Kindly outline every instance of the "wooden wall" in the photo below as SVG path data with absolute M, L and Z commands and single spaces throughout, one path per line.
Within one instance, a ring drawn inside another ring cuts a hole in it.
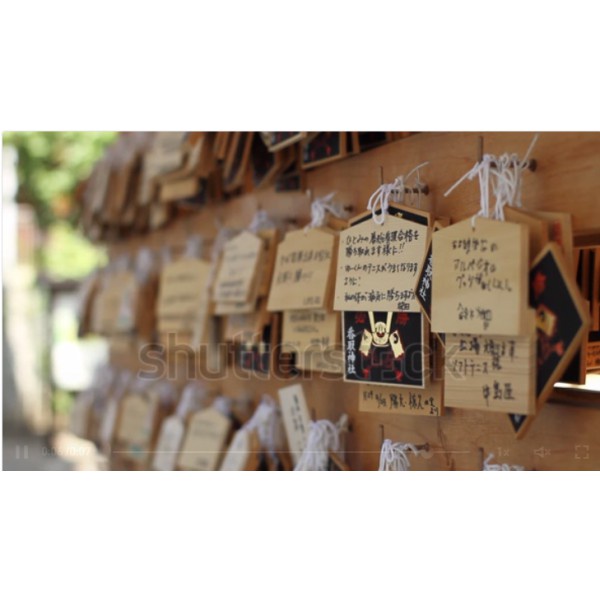
M 430 451 L 426 456 L 410 459 L 414 469 L 482 469 L 482 458 L 494 451 L 497 461 L 524 465 L 528 469 L 600 469 L 600 395 L 596 393 L 560 393 L 543 409 L 524 440 L 516 441 L 507 416 L 503 414 L 450 409 L 441 417 L 391 416 L 358 412 L 358 386 L 313 373 L 300 376 L 313 418 L 337 419 L 343 411 L 351 417 L 351 431 L 347 438 L 348 461 L 352 469 L 377 469 L 382 435 L 396 441 L 429 443 Z M 385 181 L 390 181 L 422 162 L 430 161 L 421 171 L 421 178 L 429 185 L 430 193 L 421 206 L 456 221 L 470 216 L 479 209 L 477 182 L 466 182 L 445 199 L 443 193 L 474 164 L 478 157 L 479 135 L 484 136 L 484 151 L 496 154 L 513 151 L 523 157 L 533 137 L 531 133 L 472 133 L 421 133 L 307 172 L 306 185 L 316 197 L 337 190 L 336 200 L 352 207 L 354 215 L 364 210 L 369 197 L 379 184 L 381 168 Z M 536 172 L 524 174 L 523 203 L 528 208 L 571 212 L 576 235 L 600 236 L 600 134 L 580 133 L 542 133 L 532 153 L 538 164 Z M 304 193 L 279 193 L 267 190 L 243 195 L 223 203 L 210 205 L 178 219 L 162 230 L 110 245 L 110 253 L 114 256 L 125 250 L 132 251 L 143 245 L 158 247 L 166 243 L 180 249 L 188 233 L 202 233 L 207 241 L 214 238 L 218 226 L 244 227 L 250 222 L 257 208 L 263 208 L 273 217 L 288 221 L 291 226 L 303 226 L 309 219 L 309 199 Z M 254 403 L 266 392 L 277 398 L 277 389 L 296 381 L 254 375 L 242 380 L 229 370 L 223 380 L 210 384 L 232 398 L 251 398 Z M 136 352 L 114 350 L 112 362 L 137 369 Z M 177 381 L 181 386 L 186 378 L 180 373 Z

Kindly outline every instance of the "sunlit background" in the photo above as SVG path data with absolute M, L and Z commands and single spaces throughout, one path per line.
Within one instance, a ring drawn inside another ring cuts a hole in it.
M 31 443 L 40 443 L 54 431 L 64 430 L 76 394 L 89 386 L 95 367 L 107 359 L 106 341 L 98 337 L 77 338 L 77 291 L 87 275 L 106 262 L 105 250 L 87 241 L 77 228 L 79 208 L 74 198 L 78 183 L 87 177 L 93 165 L 116 136 L 115 132 L 5 132 L 3 136 L 2 162 L 3 298 L 3 406 L 4 468 L 20 468 L 37 468 L 32 464 L 20 464 Z M 40 468 L 60 468 L 56 461 L 48 461 Z M 47 444 L 48 449 L 62 446 L 60 439 Z M 30 432 L 42 437 L 26 437 Z

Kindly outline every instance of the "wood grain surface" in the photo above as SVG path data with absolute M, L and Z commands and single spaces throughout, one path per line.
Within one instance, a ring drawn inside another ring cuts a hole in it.
M 302 383 L 312 418 L 337 420 L 344 411 L 350 416 L 351 430 L 347 437 L 347 461 L 352 469 L 377 469 L 382 436 L 398 441 L 430 444 L 430 451 L 425 457 L 411 458 L 412 469 L 436 470 L 457 469 L 479 470 L 487 453 L 494 452 L 497 462 L 522 464 L 526 469 L 600 469 L 600 394 L 593 393 L 558 392 L 544 408 L 523 440 L 516 440 L 507 415 L 474 410 L 448 409 L 442 417 L 426 417 L 358 412 L 359 386 L 342 382 L 340 375 L 308 373 L 296 378 L 256 375 L 231 367 L 208 385 L 215 390 L 240 401 L 239 416 L 246 419 L 264 392 L 276 398 L 278 389 L 296 382 Z M 430 194 L 422 199 L 421 207 L 456 221 L 471 216 L 479 209 L 477 182 L 465 182 L 446 199 L 443 193 L 477 161 L 479 135 L 484 136 L 484 151 L 492 153 L 515 152 L 523 157 L 532 139 L 533 133 L 470 133 L 422 133 L 381 146 L 367 152 L 306 172 L 306 184 L 315 198 L 337 190 L 336 201 L 352 207 L 354 216 L 364 210 L 370 196 L 380 183 L 380 167 L 387 182 L 427 160 L 429 164 L 421 169 L 421 179 L 429 185 Z M 536 172 L 526 172 L 523 177 L 523 207 L 532 209 L 571 212 L 575 234 L 585 238 L 600 235 L 600 133 L 542 133 L 532 153 L 538 164 Z M 111 256 L 134 251 L 144 245 L 158 248 L 167 243 L 176 253 L 182 251 L 187 234 L 201 233 L 206 241 L 205 256 L 209 257 L 210 243 L 220 226 L 242 228 L 248 225 L 258 208 L 264 208 L 271 217 L 288 223 L 290 228 L 302 226 L 310 220 L 309 199 L 303 192 L 277 193 L 271 188 L 183 214 L 164 229 L 111 244 L 109 249 Z M 136 370 L 139 366 L 137 350 L 114 347 L 111 361 Z M 187 377 L 195 375 L 193 361 L 182 358 L 172 365 L 172 376 L 182 387 Z

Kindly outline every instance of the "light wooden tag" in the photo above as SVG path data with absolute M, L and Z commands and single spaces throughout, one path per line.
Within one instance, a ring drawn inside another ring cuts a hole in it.
M 117 436 L 117 440 L 126 445 L 128 450 L 134 455 L 146 449 L 150 440 L 154 418 L 153 418 L 159 402 L 159 398 L 157 394 L 151 391 L 143 394 L 137 393 L 128 394 L 124 397 L 121 404 L 121 414 Z
M 321 352 L 308 352 L 296 354 L 296 359 L 295 364 L 296 368 L 302 371 L 313 371 L 325 373 L 330 373 L 342 375 L 344 371 L 344 367 L 343 352 L 338 349 L 334 350 Z
M 152 465 L 155 470 L 168 471 L 174 470 L 179 452 L 185 432 L 185 426 L 182 420 L 178 416 L 174 415 L 169 417 L 163 422 L 159 438 L 154 453 L 153 461 Z
M 359 412 L 367 412 L 389 414 L 398 414 L 424 416 L 442 416 L 444 407 L 443 398 L 443 381 L 429 380 L 423 390 L 410 390 L 385 386 L 361 385 L 359 389 Z
M 95 331 L 107 335 L 119 332 L 125 332 L 133 329 L 135 318 L 134 304 L 137 285 L 134 274 L 129 270 L 116 272 L 111 276 L 97 297 L 94 309 L 93 322 Z M 130 305 L 123 307 L 124 300 Z M 122 310 L 128 307 L 132 310 Z
M 534 310 L 537 340 L 537 364 L 535 390 L 537 413 L 541 409 L 552 392 L 554 384 L 559 381 L 573 357 L 581 346 L 582 340 L 586 336 L 590 321 L 589 314 L 569 268 L 568 262 L 557 243 L 550 242 L 534 261 L 529 275 L 530 289 L 530 303 Z M 511 417 L 511 422 L 518 438 L 523 437 L 533 422 L 533 415 L 525 416 L 525 411 L 515 410 Z
M 306 445 L 310 424 L 310 416 L 301 384 L 296 384 L 280 389 L 278 392 L 284 426 L 288 442 L 288 446 L 292 457 L 292 461 L 295 466 L 298 462 Z
M 510 222 L 525 224 L 528 228 L 529 244 L 529 255 L 531 260 L 536 257 L 549 241 L 549 229 L 548 222 L 542 219 L 534 213 L 522 209 L 506 206 L 504 210 L 505 219 Z
M 315 310 L 292 310 L 283 312 L 282 337 L 281 342 L 284 351 L 297 353 L 316 352 L 323 352 L 335 346 L 339 338 L 339 328 L 340 314 L 317 309 Z
M 257 470 L 260 457 L 260 444 L 256 431 L 248 431 L 244 429 L 240 429 L 235 434 L 229 446 L 220 468 L 221 471 L 250 471 Z
M 527 335 L 527 276 L 529 261 L 529 250 L 526 225 L 477 217 L 473 228 L 471 218 L 435 232 L 433 238 L 432 330 L 436 332 L 463 333 L 493 335 Z
M 177 169 L 181 165 L 183 158 L 183 141 L 186 133 L 181 132 L 159 132 L 154 135 L 151 148 L 145 154 L 143 158 L 143 164 L 141 176 L 140 195 L 140 202 L 143 206 L 149 204 L 152 200 L 156 191 L 156 185 L 155 178 L 160 175 Z
M 231 428 L 231 420 L 214 408 L 210 407 L 194 413 L 190 418 L 183 444 L 177 460 L 177 466 L 182 469 L 204 471 L 217 470 L 224 447 Z
M 158 329 L 160 333 L 173 332 L 192 332 L 197 324 L 200 307 L 209 303 L 208 285 L 211 269 L 210 262 L 194 258 L 185 258 L 169 263 L 163 268 L 160 281 L 160 289 L 158 301 Z
M 216 302 L 241 303 L 252 301 L 251 292 L 261 264 L 264 244 L 262 239 L 247 231 L 240 234 L 226 243 L 224 247 L 223 254 L 213 291 L 213 298 Z
M 311 229 L 307 231 L 299 230 L 288 232 L 285 238 L 278 246 L 275 267 L 267 307 L 269 311 L 279 311 L 295 309 L 328 308 L 332 289 L 332 279 L 336 252 L 337 236 L 334 232 L 321 229 Z
M 528 336 L 491 336 L 460 334 L 446 334 L 446 353 L 444 387 L 444 402 L 446 407 L 476 409 L 497 412 L 530 414 L 535 412 L 535 340 L 533 332 Z
M 533 215 L 547 222 L 548 226 L 549 241 L 556 243 L 561 249 L 566 260 L 565 265 L 570 273 L 574 273 L 574 248 L 572 218 L 571 214 L 566 212 L 532 211 Z
M 257 311 L 257 302 L 259 302 L 258 311 L 262 313 L 260 318 L 266 323 L 268 320 L 266 305 L 266 297 L 269 291 L 269 287 L 274 266 L 277 243 L 277 230 L 265 230 L 258 233 L 258 237 L 263 240 L 264 244 L 260 266 L 252 284 L 249 299 L 243 302 L 220 302 L 215 305 L 214 310 L 214 314 L 219 316 L 228 315 L 248 315 Z
M 427 245 L 429 227 L 401 218 L 388 215 L 384 223 L 379 225 L 371 218 L 361 221 L 340 233 L 334 303 L 334 310 L 347 311 L 365 310 L 376 311 L 420 311 L 420 305 L 417 300 L 414 290 L 425 256 Z
M 256 305 L 255 293 L 254 295 L 254 300 L 249 302 L 234 303 L 226 302 L 216 303 L 214 306 L 214 314 L 218 316 L 237 315 L 248 315 L 254 312 Z
M 259 281 L 257 295 L 259 298 L 268 297 L 270 290 L 272 277 L 276 262 L 277 250 L 279 243 L 279 233 L 277 229 L 262 229 L 256 235 L 263 240 L 263 254 L 259 269 L 258 277 Z

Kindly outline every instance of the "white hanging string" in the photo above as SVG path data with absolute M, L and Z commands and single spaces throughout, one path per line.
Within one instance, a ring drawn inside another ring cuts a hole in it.
M 399 442 L 394 444 L 390 439 L 385 439 L 381 447 L 379 471 L 408 471 L 410 467 L 410 462 L 408 456 L 408 451 L 412 452 L 416 457 L 421 451 L 412 444 Z
M 484 462 L 482 471 L 525 471 L 524 467 L 520 465 L 509 465 L 505 463 L 499 464 L 492 464 L 491 462 L 494 458 L 494 454 L 490 453 L 487 458 Z
M 520 186 L 521 174 L 522 170 L 518 158 L 515 154 L 510 155 L 504 154 L 497 158 L 494 157 L 495 166 L 491 169 L 492 179 L 492 187 L 495 198 L 495 206 L 493 216 L 494 219 L 504 221 L 504 208 L 506 205 L 511 206 L 517 205 L 517 191 Z
M 499 157 L 489 154 L 484 155 L 481 162 L 478 162 L 446 191 L 445 198 L 457 187 L 466 180 L 472 180 L 478 176 L 480 189 L 480 211 L 472 217 L 472 225 L 474 226 L 476 218 L 480 216 L 504 221 L 504 206 L 522 206 L 521 187 L 522 173 L 528 166 L 528 160 L 540 134 L 535 134 L 522 161 L 516 154 L 503 154 Z M 495 198 L 494 212 L 490 214 L 489 195 L 490 182 Z
M 478 213 L 472 217 L 472 226 L 474 226 L 477 217 L 482 216 L 486 218 L 490 218 L 489 197 L 489 176 L 491 163 L 494 159 L 493 155 L 485 154 L 481 162 L 477 162 L 473 167 L 448 189 L 444 195 L 446 198 L 456 188 L 467 179 L 472 180 L 476 177 L 478 178 L 480 190 L 480 209 Z
M 138 252 L 136 256 L 135 267 L 134 269 L 137 281 L 142 285 L 147 282 L 154 268 L 154 264 L 155 256 L 153 251 L 149 247 L 143 246 Z
M 273 456 L 277 450 L 281 447 L 283 439 L 282 436 L 282 424 L 280 411 L 278 405 L 274 399 L 268 395 L 264 394 L 258 406 L 250 419 L 243 425 L 242 429 L 249 431 L 256 431 L 261 447 Z
M 211 251 L 211 259 L 214 265 L 217 263 L 223 249 L 224 245 L 236 235 L 237 231 L 234 229 L 226 227 L 220 227 L 216 236 L 213 242 L 213 245 Z
M 223 415 L 230 418 L 231 414 L 232 401 L 230 398 L 223 396 L 218 396 L 214 401 L 212 406 Z
M 177 398 L 177 391 L 175 387 L 171 381 L 166 380 L 162 380 L 154 384 L 153 388 L 156 392 L 158 396 L 161 406 L 166 407 L 170 405 L 174 404 Z
M 366 209 L 371 210 L 373 222 L 381 226 L 385 221 L 389 206 L 390 196 L 394 193 L 394 199 L 400 203 L 404 202 L 406 183 L 413 174 L 417 173 L 417 180 L 420 186 L 419 169 L 428 164 L 428 162 L 424 162 L 412 169 L 406 176 L 403 175 L 397 176 L 393 183 L 382 184 L 370 197 Z
M 392 183 L 385 183 L 380 185 L 374 193 L 370 197 L 366 208 L 372 212 L 372 219 L 376 224 L 381 225 L 385 222 L 385 218 L 389 207 L 389 197 L 396 188 L 399 193 L 402 202 L 402 200 L 404 193 L 404 184 L 402 176 L 400 176 Z
M 336 424 L 339 434 L 339 448 L 338 452 L 341 459 L 345 461 L 345 434 L 349 432 L 349 419 L 348 415 L 344 412 L 338 420 Z
M 335 191 L 322 197 L 317 197 L 311 204 L 311 222 L 305 227 L 305 231 L 315 228 L 321 227 L 324 225 L 327 213 L 329 213 L 338 218 L 344 218 L 348 217 L 346 209 L 342 206 L 332 202 L 336 193 Z
M 326 471 L 329 458 L 329 451 L 339 452 L 339 428 L 329 420 L 320 420 L 311 422 L 306 444 L 302 454 L 294 470 L 297 471 Z
M 203 243 L 203 236 L 199 234 L 194 234 L 189 236 L 186 241 L 186 248 L 184 254 L 185 257 L 190 258 L 201 258 L 201 255 Z
M 539 137 L 539 133 L 536 133 L 532 139 L 532 140 L 526 152 L 522 162 L 521 164 L 521 168 L 525 168 L 527 167 L 527 163 L 530 157 L 534 147 Z
M 176 416 L 183 421 L 189 414 L 202 408 L 207 394 L 206 389 L 202 384 L 196 381 L 192 381 L 185 386 L 181 394 L 181 398 L 176 410 Z
M 256 234 L 260 231 L 266 229 L 275 229 L 276 225 L 265 210 L 258 210 L 255 214 L 252 221 L 247 229 L 252 233 Z
M 160 255 L 161 265 L 163 267 L 170 263 L 172 259 L 171 247 L 166 244 L 165 244 L 161 247 L 160 251 Z

